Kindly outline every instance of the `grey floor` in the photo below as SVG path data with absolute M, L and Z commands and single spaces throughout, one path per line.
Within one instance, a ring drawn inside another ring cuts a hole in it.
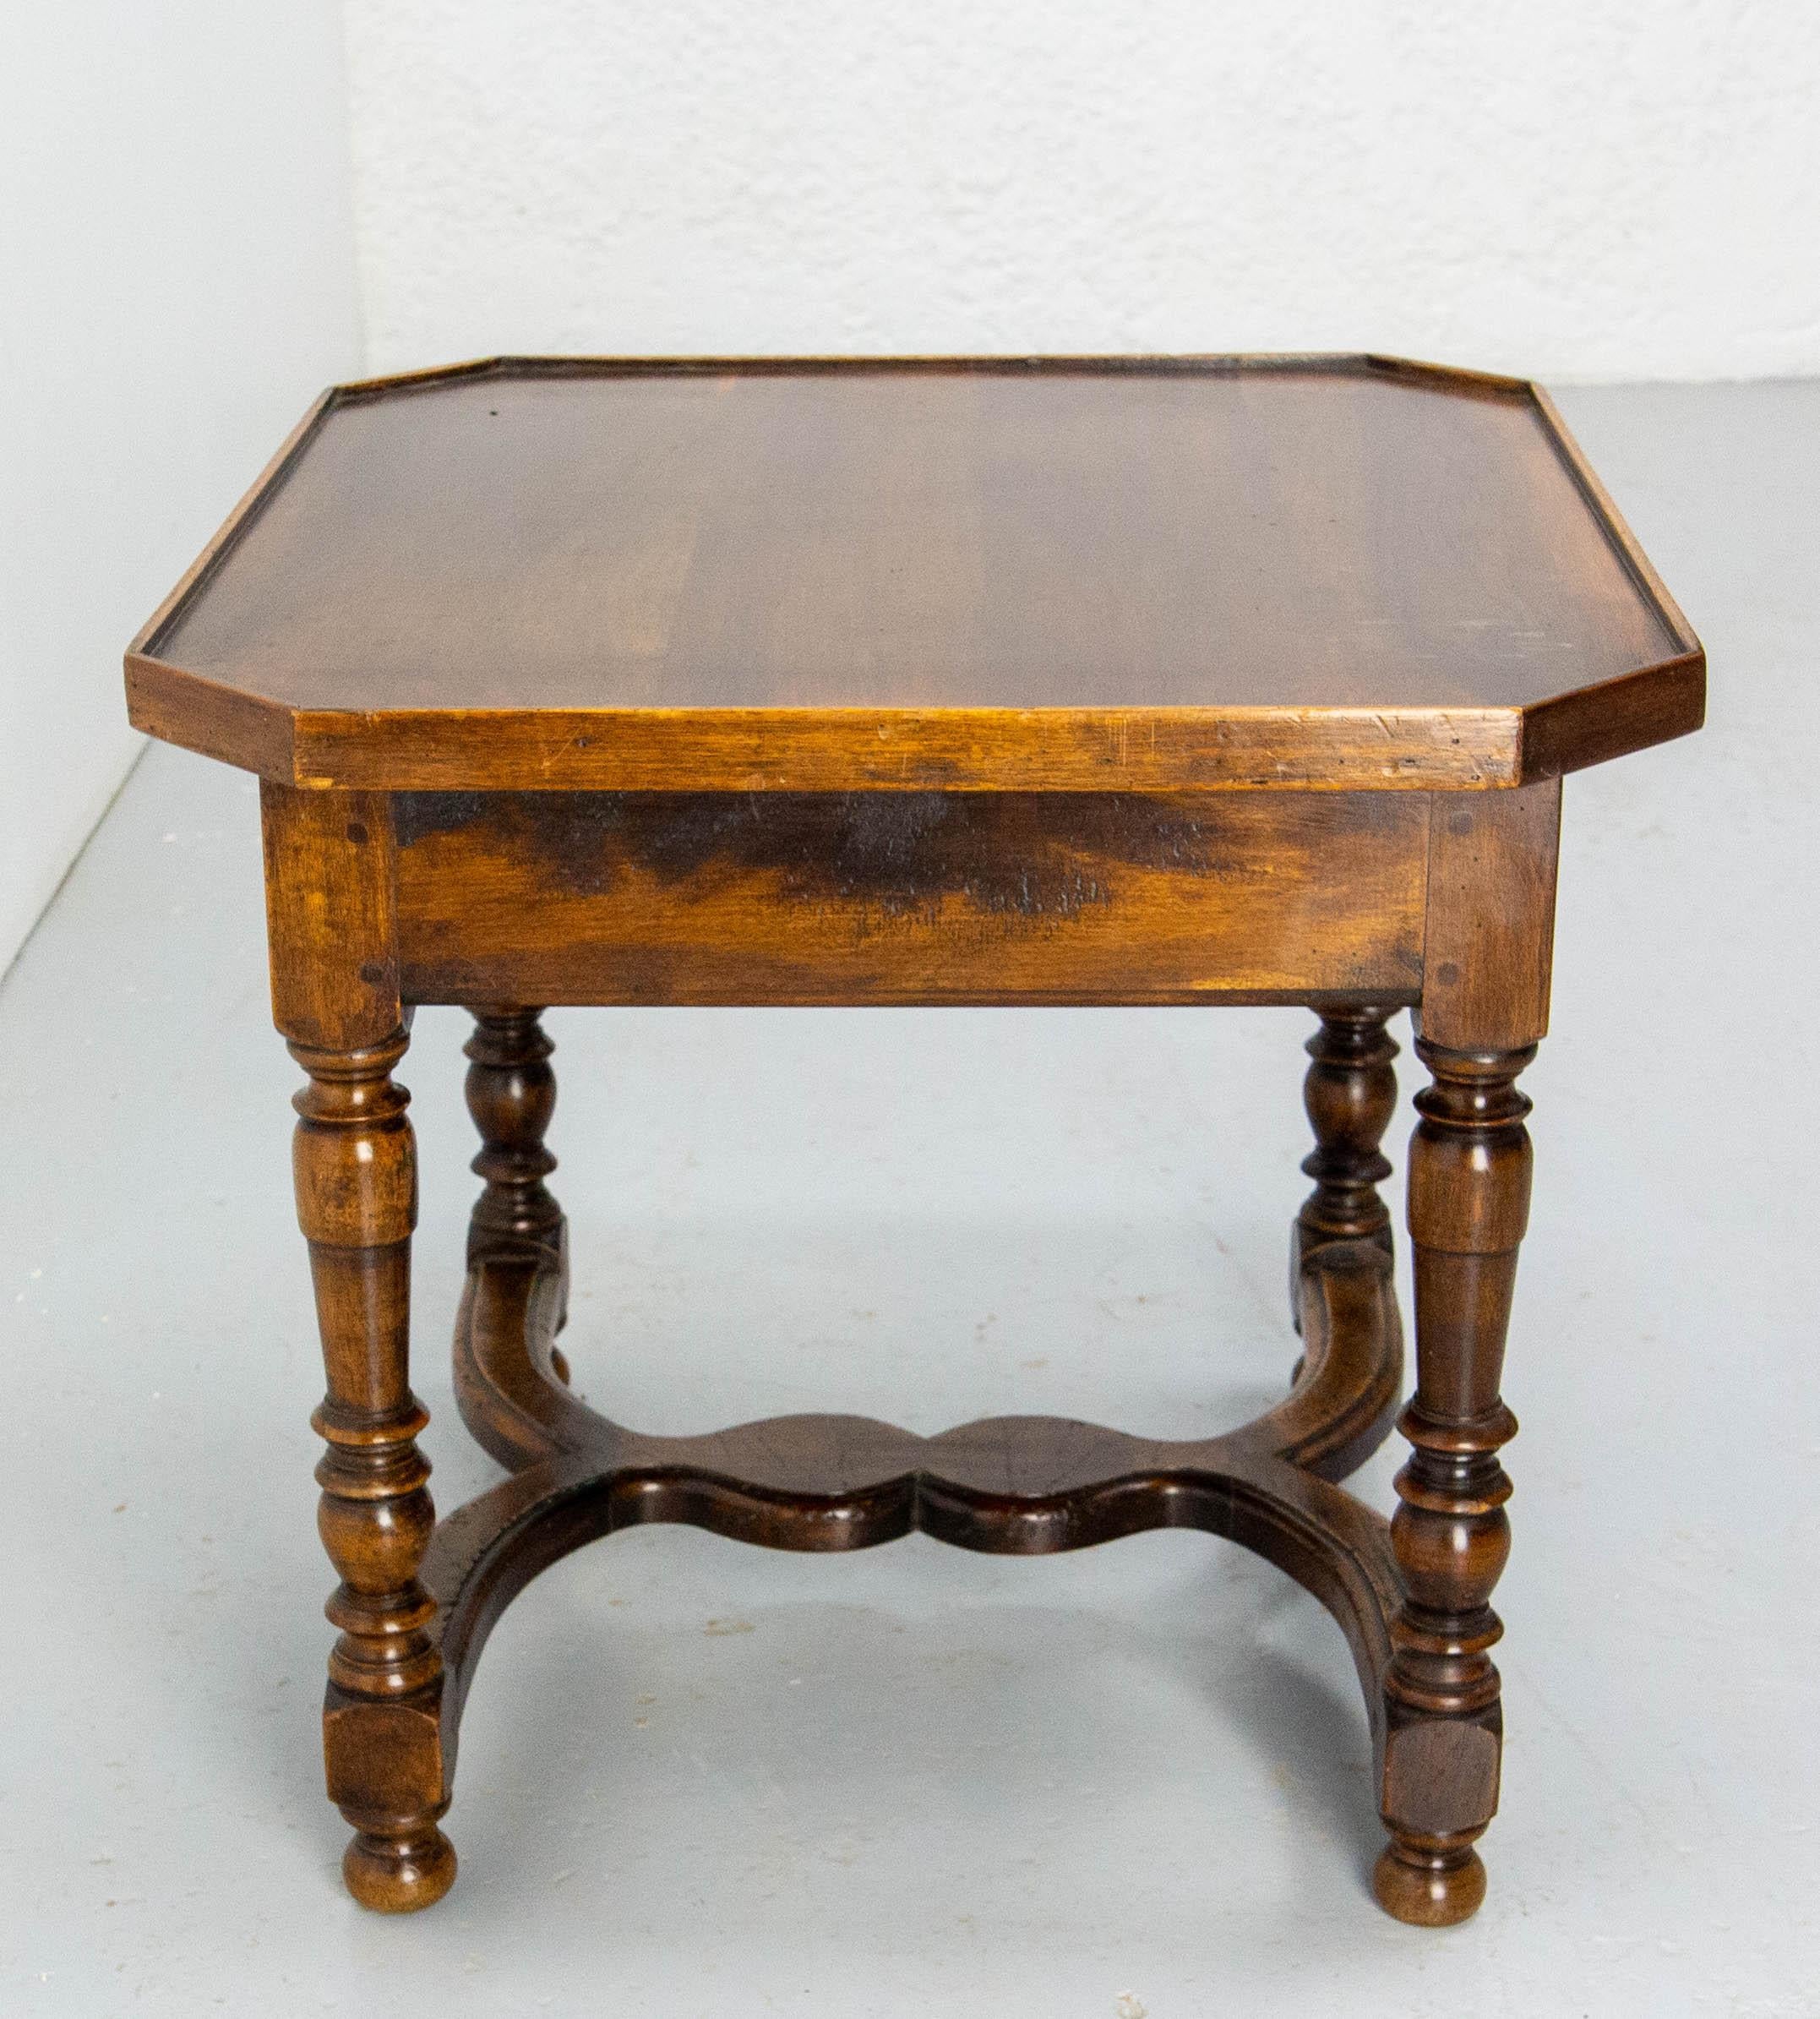
M 245 778 L 161 748 L 144 761 L 0 992 L 0 1318 L 8 1581 L 0 1802 L 0 2013 L 908 2014 L 1019 2019 L 1820 2012 L 1820 1757 L 1814 1741 L 1820 1495 L 1815 1030 L 1820 385 L 1578 392 L 1567 410 L 1710 648 L 1711 729 L 1570 783 L 1554 1036 L 1531 1072 L 1539 1183 L 1509 1364 L 1517 1547 L 1501 1589 L 1509 1752 L 1485 1911 L 1464 1929 L 1419 1934 L 1385 1921 L 1365 1891 L 1376 1843 L 1364 1720 L 1341 1640 L 1310 1598 L 1232 1547 L 1191 1535 L 1146 1536 L 1069 1558 L 1004 1563 L 913 1541 L 847 1561 L 770 1555 L 684 1531 L 639 1530 L 571 1558 L 520 1599 L 488 1651 L 464 1733 L 455 1893 L 420 1920 L 368 1919 L 337 1888 L 343 1826 L 321 1798 L 316 1728 L 327 1574 L 312 1531 L 317 1351 L 286 1177 L 291 1067 L 266 1023 L 254 795 Z M 929 1429 L 1005 1409 L 1062 1411 L 1175 1435 L 1239 1419 L 1278 1392 L 1294 1356 L 1281 1295 L 1284 1229 L 1300 1193 L 1300 1012 L 561 1013 L 560 1189 L 575 1224 L 577 1384 L 649 1428 L 682 1431 L 797 1407 L 851 1407 Z M 457 1016 L 424 1013 L 407 1066 L 425 1163 L 417 1336 L 439 1497 L 451 1507 L 492 1476 L 455 1419 L 444 1366 L 468 1193 Z M 1388 1504 L 1389 1450 L 1359 1483 Z

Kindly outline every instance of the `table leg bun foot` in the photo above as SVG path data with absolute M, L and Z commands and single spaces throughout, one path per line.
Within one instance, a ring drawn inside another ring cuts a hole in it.
M 1412 1926 L 1441 1927 L 1460 1924 L 1474 1915 L 1485 1896 L 1486 1874 L 1481 1858 L 1469 1845 L 1441 1850 L 1393 1836 L 1377 1861 L 1373 1875 L 1373 1892 L 1379 1905 L 1393 1918 Z
M 446 1895 L 456 1875 L 457 1862 L 453 1846 L 434 1823 L 414 1823 L 384 1831 L 357 1830 L 344 1855 L 342 1869 L 346 1890 L 359 1905 L 373 1912 L 396 1914 L 416 1912 L 432 1905 Z

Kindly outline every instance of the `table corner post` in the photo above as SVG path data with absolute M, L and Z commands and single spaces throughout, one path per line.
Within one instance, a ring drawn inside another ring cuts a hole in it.
M 436 1520 L 417 1438 L 428 1417 L 409 1387 L 410 1247 L 417 1215 L 417 1168 L 406 1091 L 390 1077 L 408 1045 L 408 1019 L 400 999 L 391 807 L 384 794 L 297 789 L 266 782 L 261 790 L 274 1020 L 308 1078 L 298 1095 L 292 1160 L 300 1228 L 308 1241 L 327 1391 L 312 1421 L 328 1447 L 318 1469 L 319 1534 L 341 1581 L 326 1609 L 340 1634 L 330 1657 L 324 1723 L 328 1793 L 356 1831 L 342 1865 L 348 1889 L 361 1904 L 384 1912 L 408 1911 L 439 1899 L 455 1878 L 455 1853 L 437 1825 L 448 1804 L 443 1667 L 435 1630 L 437 1607 L 418 1576 Z
M 1392 1539 L 1402 1591 L 1387 1673 L 1380 1807 L 1391 1838 L 1374 1874 L 1378 1902 L 1396 1918 L 1421 1925 L 1446 1925 L 1469 1918 L 1482 1901 L 1486 1880 L 1475 1846 L 1497 1809 L 1502 1738 L 1501 1680 L 1489 1652 L 1503 1632 L 1490 1599 L 1509 1554 L 1508 1480 L 1499 1455 L 1518 1426 L 1500 1391 L 1519 1244 L 1527 1225 L 1533 1157 L 1525 1121 L 1532 1104 L 1515 1084 L 1547 1028 L 1559 818 L 1559 780 L 1522 789 L 1435 795 L 1431 806 L 1424 977 L 1415 1048 L 1431 1079 L 1419 1094 L 1408 1174 L 1408 1214 L 1415 1289 L 1416 1389 L 1398 1422 L 1412 1451 L 1398 1477 Z

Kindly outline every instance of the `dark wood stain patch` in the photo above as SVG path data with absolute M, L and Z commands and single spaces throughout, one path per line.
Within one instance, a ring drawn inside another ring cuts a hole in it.
M 1113 900 L 1120 866 L 1220 876 L 1219 850 L 1197 802 L 1114 794 L 1071 795 L 1065 829 L 1016 795 L 929 793 L 856 794 L 401 794 L 395 800 L 401 848 L 485 821 L 509 846 L 534 856 L 553 883 L 577 895 L 605 895 L 629 862 L 667 886 L 722 874 L 771 874 L 791 900 L 864 907 L 887 918 L 931 915 L 956 898 L 978 913 L 1060 920 Z

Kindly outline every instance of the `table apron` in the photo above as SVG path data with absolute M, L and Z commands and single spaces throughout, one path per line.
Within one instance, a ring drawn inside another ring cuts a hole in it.
M 1181 794 L 971 793 L 401 793 L 393 794 L 401 993 L 406 1001 L 618 1005 L 1137 1004 L 1206 1001 L 1414 1001 L 1420 992 L 1429 843 L 1429 794 L 1256 790 Z

